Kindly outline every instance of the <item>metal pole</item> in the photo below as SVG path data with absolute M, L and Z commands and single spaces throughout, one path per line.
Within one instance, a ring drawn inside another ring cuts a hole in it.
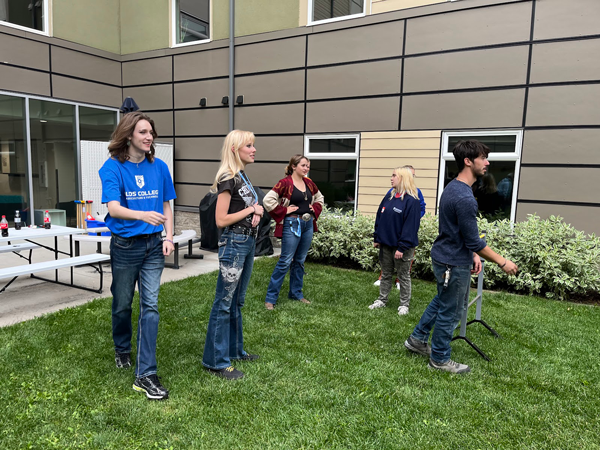
M 234 67 L 235 51 L 234 47 L 235 31 L 235 13 L 234 8 L 235 0 L 229 0 L 229 32 L 230 36 L 229 45 L 229 104 L 228 102 L 229 110 L 229 131 L 234 130 Z

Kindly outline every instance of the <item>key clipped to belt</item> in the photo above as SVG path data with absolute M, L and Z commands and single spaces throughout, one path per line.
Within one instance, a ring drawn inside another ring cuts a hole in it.
M 447 266 L 447 270 L 445 271 L 444 278 L 444 288 L 447 288 L 448 286 L 451 273 L 451 268 Z

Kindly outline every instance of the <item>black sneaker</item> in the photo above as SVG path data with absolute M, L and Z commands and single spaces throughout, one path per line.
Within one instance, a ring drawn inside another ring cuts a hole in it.
M 218 370 L 207 368 L 208 371 L 216 376 L 224 378 L 228 380 L 233 380 L 240 379 L 244 376 L 243 372 L 236 369 L 232 366 L 222 369 Z
M 140 378 L 136 378 L 132 388 L 136 391 L 145 393 L 148 399 L 155 400 L 162 400 L 167 399 L 169 395 L 169 391 L 163 387 L 157 375 L 153 374 L 145 377 Z
M 431 356 L 431 348 L 429 344 L 421 342 L 411 336 L 404 342 L 404 346 L 410 351 L 423 356 Z
M 116 352 L 115 355 L 115 359 L 116 367 L 120 369 L 121 368 L 128 368 L 132 366 L 130 355 L 129 353 L 120 353 Z
M 259 359 L 261 357 L 258 355 L 246 353 L 245 355 L 238 359 L 236 360 L 241 361 L 254 361 Z

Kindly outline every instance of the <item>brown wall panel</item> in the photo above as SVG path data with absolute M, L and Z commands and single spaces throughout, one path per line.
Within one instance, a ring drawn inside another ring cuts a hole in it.
M 304 108 L 303 104 L 290 104 L 286 105 L 279 105 L 235 108 L 235 124 L 236 128 L 252 131 L 257 134 L 303 133 L 303 128 Z
M 558 86 L 530 88 L 528 97 L 527 126 L 570 125 L 595 125 L 600 124 L 600 84 L 587 85 Z
M 138 61 L 123 62 L 122 66 L 123 76 L 123 86 L 132 85 L 148 84 L 172 81 L 172 57 L 164 57 Z
M 23 69 L 0 65 L 0 71 L 1 89 L 6 90 L 49 96 L 50 94 L 50 76 L 46 73 Z
M 518 203 L 516 221 L 518 222 L 527 220 L 527 214 L 536 214 L 543 219 L 545 219 L 552 215 L 563 217 L 566 223 L 570 224 L 575 228 L 588 234 L 595 233 L 597 236 L 600 235 L 600 207 L 592 207 L 569 205 L 535 204 L 536 203 Z
M 220 164 L 219 162 L 204 162 L 182 161 L 175 161 L 175 170 L 177 178 L 176 182 L 201 183 L 208 183 L 212 184 Z
M 175 108 L 183 108 L 198 107 L 201 98 L 207 98 L 207 106 L 217 106 L 222 105 L 222 98 L 228 95 L 228 79 L 218 79 L 216 80 L 210 80 L 194 82 L 178 83 L 174 85 L 175 99 Z
M 598 18 L 600 15 L 600 3 L 596 0 L 544 0 L 536 2 L 535 24 L 534 31 L 534 40 L 589 35 L 599 34 Z
M 256 157 L 256 161 L 282 161 L 281 168 L 276 171 L 283 176 L 286 164 L 294 154 L 304 154 L 304 140 L 303 136 L 260 136 L 256 138 L 255 147 L 257 150 Z
M 370 95 L 400 93 L 400 80 L 402 60 L 392 60 L 367 63 L 354 64 L 324 68 L 308 69 L 307 99 L 363 96 Z
M 276 163 L 262 163 L 258 162 L 247 166 L 246 171 L 253 185 L 264 188 L 269 189 L 275 185 L 278 181 L 284 177 L 283 169 L 284 165 Z
M 183 111 L 175 111 L 175 131 L 177 136 L 192 135 L 226 135 L 228 132 L 228 111 L 226 107 L 222 109 L 203 109 Z
M 212 137 L 208 138 L 177 138 L 175 148 L 175 159 L 207 159 L 220 160 L 221 156 L 221 149 L 224 139 L 223 137 Z
M 498 48 L 474 51 L 456 52 L 405 59 L 404 92 L 413 92 L 511 85 L 524 84 L 526 80 L 528 55 L 529 49 L 528 46 Z
M 38 42 L 18 37 L 5 34 L 0 34 L 0 60 L 6 63 L 28 67 L 43 70 L 49 70 L 49 54 L 48 45 Z
M 95 83 L 68 78 L 56 75 L 52 75 L 53 91 L 53 96 L 74 101 L 116 107 L 120 107 L 122 103 L 122 89 Z
M 308 66 L 382 58 L 388 57 L 401 56 L 403 43 L 404 21 L 393 22 L 317 34 L 308 36 Z
M 168 112 L 154 112 L 149 114 L 155 123 L 155 126 L 159 135 L 159 141 L 161 136 L 173 136 L 173 117 L 172 112 Z
M 446 14 L 441 14 L 410 19 L 407 25 L 407 31 L 406 54 L 412 54 L 481 46 L 523 41 L 528 40 L 530 35 L 531 17 L 531 2 L 525 2 L 491 7 L 460 11 Z
M 175 201 L 175 206 L 183 206 L 198 207 L 200 202 L 209 191 L 210 187 L 208 186 L 187 185 L 181 184 L 176 184 L 175 187 L 177 198 Z
M 592 80 L 600 80 L 600 60 L 590 55 L 600 55 L 600 39 L 593 39 L 564 42 L 559 42 L 534 45 L 532 54 L 531 83 Z
M 567 201 L 589 203 L 600 203 L 598 196 L 600 189 L 600 179 L 596 168 L 522 167 L 520 174 L 518 200 L 525 200 Z
M 295 37 L 295 38 L 276 40 L 278 41 L 268 41 L 260 43 L 240 46 L 236 46 L 235 65 L 235 73 L 240 74 L 303 67 L 305 60 L 305 37 Z
M 304 98 L 304 70 L 261 75 L 256 75 L 245 77 L 236 77 L 235 82 L 235 98 L 239 95 L 244 95 L 244 104 L 292 101 L 302 101 Z
M 598 149 L 600 141 L 600 129 L 556 129 L 554 130 L 526 130 L 524 136 L 523 151 L 521 161 L 523 163 L 537 163 L 566 164 L 578 163 L 579 164 L 600 164 L 600 152 Z
M 524 94 L 524 90 L 520 89 L 513 90 L 503 90 L 408 96 L 403 99 L 402 129 L 441 129 L 503 127 L 518 127 L 522 125 Z
M 54 73 L 59 73 L 121 86 L 121 64 L 118 62 L 83 53 L 65 49 L 60 47 L 52 46 L 52 69 Z
M 223 76 L 228 76 L 228 49 L 219 49 L 179 55 L 174 56 L 174 75 L 175 81 Z
M 321 132 L 325 133 L 353 131 L 368 131 L 391 130 L 397 129 L 398 123 L 399 100 L 398 96 L 388 98 L 382 98 L 309 103 L 307 107 L 307 123 L 306 127 L 307 133 L 316 133 Z
M 132 97 L 141 110 L 145 111 L 149 110 L 168 109 L 172 109 L 173 104 L 172 89 L 172 84 L 162 84 L 164 85 L 149 86 L 133 88 L 127 88 L 123 89 L 123 98 Z

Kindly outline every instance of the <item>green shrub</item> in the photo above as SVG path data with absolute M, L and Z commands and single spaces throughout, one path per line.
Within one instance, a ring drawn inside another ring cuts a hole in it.
M 478 219 L 479 230 L 486 233 L 486 240 L 492 249 L 516 263 L 520 267 L 517 276 L 508 276 L 495 264 L 486 263 L 484 288 L 506 288 L 518 292 L 541 295 L 558 299 L 566 299 L 571 295 L 584 295 L 600 291 L 600 239 L 593 235 L 587 236 L 564 222 L 562 218 L 554 216 L 543 220 L 532 214 L 526 221 L 512 224 L 507 220 L 489 222 L 483 218 Z M 341 259 L 347 259 L 367 270 L 379 270 L 378 251 L 373 246 L 374 217 L 356 213 L 324 210 L 318 221 L 320 233 L 315 234 L 309 254 L 310 259 L 331 262 Z M 412 276 L 423 279 L 433 279 L 430 254 L 432 245 L 438 233 L 438 217 L 428 214 L 422 218 L 419 233 L 419 246 L 416 250 Z

